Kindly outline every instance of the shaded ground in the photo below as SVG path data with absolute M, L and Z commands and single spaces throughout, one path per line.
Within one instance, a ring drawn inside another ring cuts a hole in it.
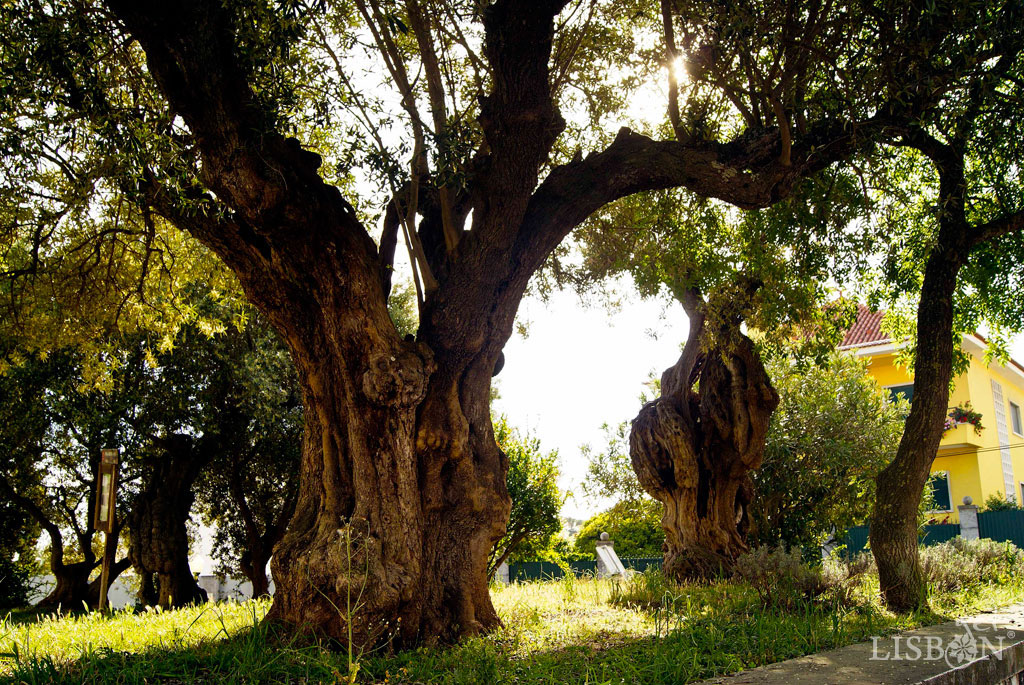
M 397 654 L 356 654 L 355 682 L 422 683 L 602 683 L 606 682 L 677 683 L 697 680 L 857 642 L 877 636 L 1024 600 L 1024 583 L 992 585 L 932 600 L 938 613 L 897 618 L 881 609 L 873 598 L 876 589 L 866 584 L 849 605 L 802 602 L 787 610 L 765 608 L 749 586 L 723 582 L 674 588 L 671 601 L 650 603 L 641 608 L 622 606 L 623 586 L 607 581 L 571 579 L 496 588 L 493 599 L 507 627 L 494 634 L 449 648 L 423 649 Z M 347 655 L 320 645 L 290 644 L 259 623 L 269 604 L 264 601 L 239 605 L 229 603 L 167 612 L 117 613 L 108 618 L 96 615 L 0 624 L 0 678 L 20 682 L 221 682 L 347 682 L 350 671 Z

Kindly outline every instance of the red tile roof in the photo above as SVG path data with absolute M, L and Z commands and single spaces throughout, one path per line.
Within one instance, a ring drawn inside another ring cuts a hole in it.
M 851 347 L 859 347 L 874 344 L 886 343 L 890 341 L 889 336 L 881 331 L 880 326 L 885 311 L 874 311 L 863 305 L 858 304 L 857 318 L 854 324 L 846 333 L 840 344 L 840 348 Z
M 857 320 L 845 334 L 840 344 L 840 349 L 862 347 L 887 343 L 891 341 L 888 335 L 882 332 L 880 328 L 881 321 L 885 313 L 884 311 L 874 311 L 863 305 L 857 304 Z M 1008 364 L 1024 374 L 1024 365 L 1011 358 Z M 977 331 L 972 334 L 984 345 L 989 345 L 988 340 Z

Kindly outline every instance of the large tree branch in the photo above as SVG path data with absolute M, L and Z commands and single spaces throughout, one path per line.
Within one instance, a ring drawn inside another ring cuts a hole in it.
M 549 252 L 569 231 L 606 204 L 635 193 L 681 186 L 705 197 L 714 197 L 744 209 L 764 208 L 788 196 L 799 181 L 865 148 L 888 127 L 888 118 L 878 117 L 858 126 L 846 126 L 832 122 L 819 125 L 793 146 L 788 166 L 780 162 L 778 134 L 770 131 L 756 138 L 743 138 L 727 144 L 701 143 L 685 144 L 675 141 L 657 141 L 624 128 L 605 150 L 554 169 L 533 195 L 517 240 L 522 268 L 536 269 Z
M 988 240 L 996 238 L 1007 234 L 1024 230 L 1024 212 L 1019 212 L 1009 215 L 1003 216 L 988 222 L 975 226 L 972 231 L 972 246 L 978 245 Z
M 240 215 L 245 224 L 269 239 L 274 235 L 289 246 L 289 234 L 301 226 L 306 233 L 302 238 L 320 238 L 345 254 L 365 259 L 375 257 L 377 248 L 337 189 L 324 183 L 318 174 L 321 158 L 269 128 L 269 118 L 254 96 L 235 40 L 234 21 L 229 5 L 211 0 L 192 0 L 162 5 L 140 4 L 126 0 L 108 0 L 109 5 L 146 52 L 149 69 L 173 109 L 182 116 L 195 137 L 201 154 L 203 182 Z
M 42 528 L 46 530 L 51 540 L 51 569 L 55 574 L 64 568 L 64 547 L 63 536 L 58 525 L 51 520 L 33 500 L 18 493 L 10 484 L 6 478 L 0 476 L 0 490 L 13 502 L 37 521 Z

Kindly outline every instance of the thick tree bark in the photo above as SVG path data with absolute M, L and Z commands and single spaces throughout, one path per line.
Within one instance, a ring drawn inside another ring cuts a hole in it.
M 788 165 L 779 163 L 778 136 L 769 131 L 727 144 L 658 142 L 624 130 L 606 150 L 555 168 L 539 183 L 541 170 L 564 123 L 553 100 L 549 69 L 555 20 L 566 0 L 497 0 L 482 10 L 491 91 L 480 100 L 480 124 L 485 142 L 473 160 L 468 190 L 448 203 L 458 230 L 471 213 L 470 230 L 445 231 L 444 200 L 438 214 L 425 205 L 417 232 L 438 285 L 425 297 L 416 341 L 401 341 L 387 315 L 386 296 L 395 225 L 392 217 L 379 252 L 349 203 L 318 175 L 319 156 L 269 130 L 239 53 L 231 4 L 194 0 L 156 8 L 125 0 L 107 1 L 145 51 L 150 72 L 173 109 L 186 122 L 201 158 L 200 182 L 216 195 L 216 210 L 204 211 L 210 196 L 168 197 L 155 174 L 147 176 L 147 200 L 167 219 L 187 230 L 220 255 L 289 346 L 303 392 L 306 421 L 299 498 L 293 518 L 271 561 L 277 591 L 267 619 L 363 646 L 391 639 L 397 645 L 448 640 L 495 627 L 499 622 L 487 591 L 487 560 L 492 544 L 502 536 L 511 505 L 505 487 L 506 460 L 493 439 L 489 410 L 489 384 L 530 277 L 569 231 L 601 206 L 631 193 L 680 185 L 749 208 L 766 206 L 787 195 L 799 179 L 857 150 L 887 126 L 888 112 L 854 128 L 846 122 L 826 122 L 793 145 Z M 741 341 L 733 354 L 708 364 L 708 380 L 736 383 L 732 398 L 709 392 L 699 408 L 720 421 L 693 457 L 709 464 L 714 478 L 737 483 L 759 456 L 753 446 L 761 429 L 761 413 L 732 405 L 772 404 L 774 395 Z M 742 496 L 738 485 L 710 504 L 724 530 Z M 713 438 L 736 453 L 722 459 L 713 457 Z
M 752 342 L 740 331 L 738 318 L 722 325 L 712 338 L 709 334 L 702 303 L 692 291 L 687 297 L 686 309 L 690 317 L 690 334 L 679 361 L 662 375 L 662 396 L 644 406 L 633 423 L 630 438 L 630 455 L 641 484 L 650 494 L 664 504 L 664 571 L 675 579 L 707 577 L 730 571 L 736 558 L 748 549 L 745 539 L 748 522 L 746 510 L 753 492 L 749 473 L 760 466 L 769 420 L 779 401 Z
M 188 562 L 188 541 L 187 524 L 194 499 L 193 485 L 201 470 L 213 456 L 212 452 L 196 446 L 197 439 L 187 436 L 175 435 L 165 441 L 164 454 L 153 462 L 145 487 L 138 497 L 130 515 L 131 538 L 129 554 L 136 572 L 147 581 L 142 584 L 139 595 L 140 602 L 151 605 L 156 604 L 166 608 L 204 602 L 208 598 L 194 578 Z
M 438 383 L 442 374 L 425 345 L 391 339 L 392 351 L 365 351 L 369 366 L 355 375 L 341 361 L 322 357 L 310 365 L 308 355 L 295 354 L 306 407 L 306 427 L 300 496 L 289 530 L 276 548 L 272 563 L 276 589 L 270 619 L 344 638 L 350 629 L 357 647 L 391 639 L 408 645 L 418 640 L 449 639 L 494 627 L 499 622 L 487 590 L 486 561 L 492 543 L 502 535 L 510 506 L 504 484 L 505 459 L 492 439 L 489 415 L 489 377 L 494 355 L 462 372 L 448 372 L 451 383 Z
M 271 557 L 267 554 L 260 551 L 250 551 L 243 553 L 239 566 L 243 574 L 251 583 L 253 598 L 265 597 L 270 595 L 269 586 L 269 581 L 266 570 Z
M 56 610 L 64 612 L 77 610 L 90 606 L 89 599 L 89 576 L 96 565 L 96 563 L 78 562 L 70 564 L 55 566 L 51 565 L 51 572 L 54 576 L 56 584 L 52 591 L 38 603 L 36 607 Z

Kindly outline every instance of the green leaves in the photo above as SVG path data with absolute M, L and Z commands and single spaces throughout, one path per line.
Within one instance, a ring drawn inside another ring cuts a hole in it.
M 539 439 L 520 433 L 508 424 L 507 418 L 503 416 L 494 421 L 495 437 L 499 446 L 508 458 L 507 489 L 512 502 L 512 508 L 505 536 L 496 543 L 491 555 L 490 566 L 495 566 L 510 555 L 521 545 L 543 546 L 562 529 L 559 514 L 563 498 L 557 484 L 559 473 L 557 462 L 557 452 L 542 453 Z
M 864 362 L 844 353 L 836 353 L 823 365 L 800 366 L 792 358 L 776 357 L 766 364 L 781 401 L 770 423 L 762 466 L 753 472 L 756 494 L 750 508 L 753 538 L 760 544 L 817 547 L 833 533 L 861 523 L 871 512 L 874 501 L 874 477 L 895 455 L 902 434 L 907 401 L 892 402 L 887 394 L 867 372 Z

